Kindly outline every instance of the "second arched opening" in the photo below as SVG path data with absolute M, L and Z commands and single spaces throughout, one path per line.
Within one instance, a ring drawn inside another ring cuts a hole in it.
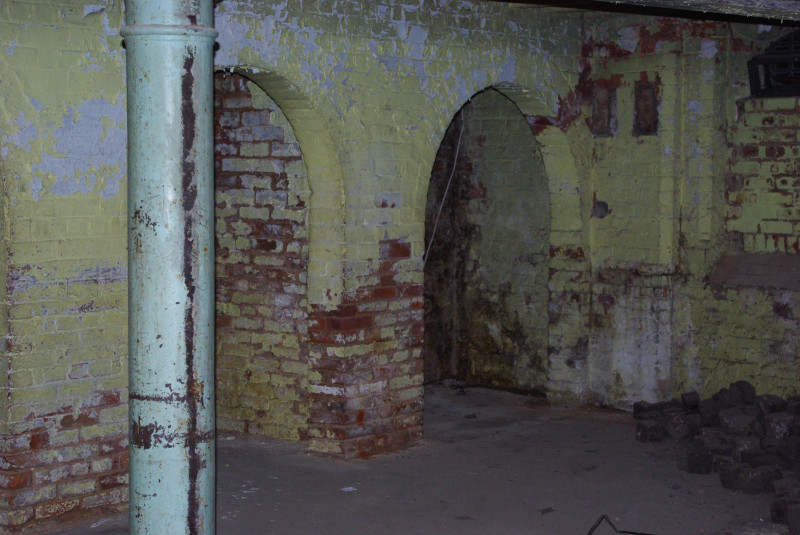
M 548 264 L 550 241 L 550 205 L 547 179 L 541 152 L 526 120 L 514 103 L 493 88 L 476 95 L 456 114 L 443 139 L 432 170 L 426 210 L 425 303 L 425 381 L 431 382 L 453 377 L 471 384 L 538 393 L 546 392 L 548 368 Z

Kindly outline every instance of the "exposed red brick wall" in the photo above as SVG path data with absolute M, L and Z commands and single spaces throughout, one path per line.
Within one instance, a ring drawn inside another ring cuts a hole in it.
M 220 429 L 255 433 L 292 439 L 304 439 L 308 415 L 307 396 L 307 329 L 306 274 L 308 255 L 306 220 L 307 189 L 300 151 L 278 107 L 263 94 L 253 95 L 246 79 L 236 74 L 218 74 L 215 79 L 215 175 L 217 276 L 216 280 L 217 396 L 218 425 Z
M 398 263 L 409 260 L 411 254 L 410 245 L 401 239 L 380 241 L 379 253 L 378 283 L 362 287 L 346 297 L 343 303 L 333 311 L 312 308 L 309 323 L 311 345 L 311 367 L 316 377 L 311 380 L 309 437 L 315 450 L 347 457 L 364 456 L 407 447 L 422 438 L 422 376 L 423 310 L 422 285 L 396 281 Z
M 346 457 L 365 456 L 407 446 L 422 437 L 422 285 L 396 282 L 397 262 L 410 261 L 410 246 L 402 240 L 386 240 L 379 245 L 378 284 L 367 285 L 349 294 L 335 311 L 312 307 L 309 314 L 306 298 L 306 275 L 308 248 L 303 185 L 286 170 L 301 161 L 300 151 L 282 124 L 273 124 L 277 108 L 268 100 L 266 108 L 258 107 L 247 81 L 239 75 L 216 75 L 215 113 L 217 230 L 217 406 L 219 428 L 309 441 L 313 450 Z
M 85 399 L 79 407 L 66 406 L 53 413 L 29 416 L 34 426 L 26 432 L 0 437 L 0 526 L 16 526 L 57 516 L 72 511 L 122 503 L 128 500 L 128 440 L 126 434 L 120 434 L 116 425 L 111 432 L 106 425 L 126 408 L 125 392 L 122 388 L 96 392 Z
M 738 103 L 739 118 L 729 135 L 730 152 L 729 172 L 726 178 L 726 226 L 731 235 L 731 242 L 746 253 L 767 253 L 776 252 L 800 254 L 800 181 L 797 177 L 800 166 L 800 149 L 797 145 L 800 134 L 800 98 L 772 98 L 768 99 L 745 99 Z

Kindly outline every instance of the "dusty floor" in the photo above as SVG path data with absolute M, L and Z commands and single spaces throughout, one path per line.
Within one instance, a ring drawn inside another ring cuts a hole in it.
M 786 534 L 786 527 L 769 524 L 769 497 L 741 495 L 722 488 L 716 475 L 692 475 L 677 470 L 669 444 L 643 444 L 635 441 L 633 419 L 627 414 L 599 411 L 582 411 L 536 406 L 534 399 L 496 391 L 468 388 L 465 396 L 440 385 L 426 389 L 426 437 L 423 445 L 401 453 L 347 462 L 307 455 L 300 444 L 244 438 L 221 438 L 218 443 L 218 534 L 494 534 L 585 535 L 602 514 L 607 514 L 619 530 L 659 535 Z M 124 517 L 94 518 L 80 525 L 52 527 L 50 532 L 65 535 L 128 534 Z M 615 532 L 605 523 L 594 535 L 608 535 Z

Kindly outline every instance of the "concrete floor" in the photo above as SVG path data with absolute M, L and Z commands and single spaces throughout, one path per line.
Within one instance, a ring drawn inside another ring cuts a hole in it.
M 632 416 L 616 412 L 542 407 L 536 399 L 492 390 L 467 389 L 465 396 L 441 385 L 426 388 L 425 444 L 401 453 L 347 462 L 305 454 L 302 445 L 250 437 L 221 437 L 218 443 L 218 534 L 274 534 L 498 534 L 585 535 L 602 514 L 607 514 L 619 530 L 661 535 L 776 535 L 788 533 L 785 527 L 769 524 L 769 495 L 739 495 L 722 488 L 716 475 L 692 475 L 677 470 L 672 445 L 636 443 Z M 68 535 L 116 535 L 128 533 L 124 516 L 83 519 L 80 524 L 49 526 L 49 533 Z M 594 535 L 608 535 L 615 532 L 605 523 Z

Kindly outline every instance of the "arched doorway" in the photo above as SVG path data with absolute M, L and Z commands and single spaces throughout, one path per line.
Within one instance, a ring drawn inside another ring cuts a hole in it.
M 216 332 L 217 422 L 219 430 L 255 433 L 296 440 L 306 437 L 308 425 L 308 312 L 307 291 L 309 190 L 306 167 L 292 128 L 278 105 L 252 81 L 236 73 L 216 73 L 215 78 L 215 192 L 216 214 Z
M 426 212 L 425 296 L 426 304 L 425 335 L 425 382 L 456 378 L 472 384 L 532 392 L 545 392 L 547 387 L 548 359 L 548 264 L 550 241 L 550 205 L 547 180 L 542 155 L 528 123 L 515 104 L 497 90 L 489 89 L 474 96 L 455 116 L 443 139 L 432 170 Z

